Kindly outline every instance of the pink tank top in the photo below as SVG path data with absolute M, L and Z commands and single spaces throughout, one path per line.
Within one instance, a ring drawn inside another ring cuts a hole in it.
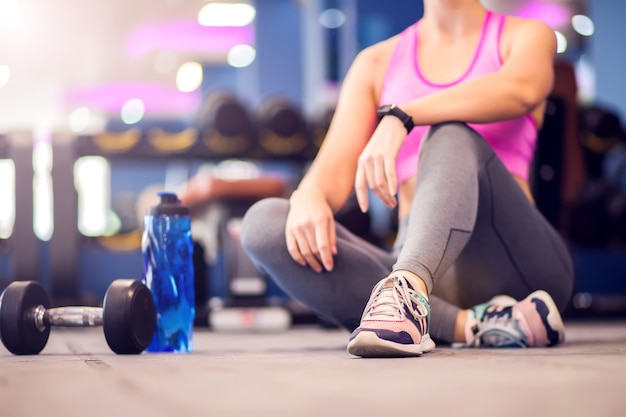
M 480 40 L 472 62 L 464 75 L 454 82 L 445 84 L 435 84 L 427 80 L 420 71 L 417 61 L 417 30 L 419 21 L 402 32 L 386 73 L 381 96 L 380 104 L 401 104 L 415 100 L 455 85 L 499 70 L 502 65 L 499 49 L 500 38 L 506 17 L 489 11 L 484 23 Z M 531 116 L 529 114 L 515 119 L 485 124 L 468 124 L 488 142 L 510 172 L 522 178 L 527 179 L 530 164 L 534 153 L 537 135 L 537 127 Z M 400 151 L 396 163 L 398 180 L 400 184 L 417 173 L 419 148 L 422 139 L 430 126 L 416 126 L 407 137 Z

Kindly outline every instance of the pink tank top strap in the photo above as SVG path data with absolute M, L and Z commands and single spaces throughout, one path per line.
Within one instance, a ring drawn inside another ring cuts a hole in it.
M 494 65 L 499 68 L 503 63 L 501 52 L 501 44 L 500 44 L 502 33 L 506 19 L 506 15 L 499 14 L 494 12 L 490 12 L 484 28 L 484 35 L 481 41 L 484 45 L 481 45 L 482 53 L 483 58 L 490 59 L 490 67 Z

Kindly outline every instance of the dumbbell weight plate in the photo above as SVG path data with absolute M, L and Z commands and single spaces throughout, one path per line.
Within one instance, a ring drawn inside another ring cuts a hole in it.
M 48 309 L 50 304 L 47 293 L 39 283 L 32 281 L 15 281 L 6 288 L 0 297 L 0 337 L 5 347 L 15 355 L 31 355 L 38 354 L 45 346 L 49 338 L 50 326 L 46 326 L 42 332 L 35 327 L 34 310 L 40 305 Z
M 138 354 L 144 351 L 151 342 L 156 325 L 156 309 L 151 291 L 138 280 L 122 279 L 113 282 L 109 287 L 105 296 L 103 306 L 103 328 L 106 340 L 111 350 L 119 354 Z

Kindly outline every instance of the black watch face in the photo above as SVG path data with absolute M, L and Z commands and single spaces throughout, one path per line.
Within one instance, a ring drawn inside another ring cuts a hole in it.
M 395 106 L 391 105 L 382 105 L 378 110 L 378 114 L 381 118 L 382 117 L 391 113 L 391 109 Z
M 378 108 L 378 112 L 379 120 L 383 118 L 384 116 L 388 115 L 392 115 L 396 117 L 401 120 L 403 124 L 409 133 L 413 129 L 414 125 L 411 117 L 400 109 L 400 108 L 393 104 L 391 105 L 384 105 Z

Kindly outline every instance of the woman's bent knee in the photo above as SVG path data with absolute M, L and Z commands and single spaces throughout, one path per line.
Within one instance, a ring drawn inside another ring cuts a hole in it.
M 423 158 L 429 159 L 433 158 L 439 162 L 436 163 L 446 163 L 450 166 L 458 166 L 462 164 L 470 162 L 473 164 L 483 165 L 493 154 L 493 150 L 483 137 L 473 129 L 464 123 L 456 122 L 448 122 L 432 126 L 429 131 L 422 144 L 420 150 L 420 164 Z
M 241 232 L 241 243 L 245 250 L 249 252 L 256 252 L 262 249 L 275 248 L 276 244 L 284 245 L 285 237 L 284 231 L 286 219 L 289 208 L 288 200 L 279 198 L 268 198 L 257 202 L 249 208 L 243 218 Z
M 437 143 L 439 144 L 448 142 L 452 145 L 458 148 L 461 143 L 466 142 L 473 144 L 478 143 L 482 145 L 488 145 L 479 133 L 464 123 L 458 122 L 446 122 L 431 126 L 424 141 L 425 146 L 430 144 Z

